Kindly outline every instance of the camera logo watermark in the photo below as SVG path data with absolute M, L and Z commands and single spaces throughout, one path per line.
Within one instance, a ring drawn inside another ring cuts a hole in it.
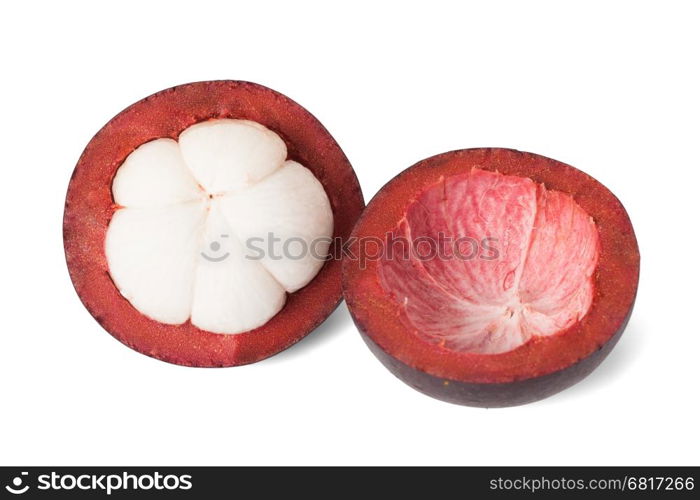
M 27 475 L 28 477 L 28 472 L 21 472 L 20 476 L 17 476 L 13 478 L 10 485 L 6 485 L 5 488 L 7 491 L 15 495 L 20 495 L 25 493 L 29 490 L 30 486 L 28 484 L 24 484 L 24 480 Z
M 206 260 L 210 262 L 222 262 L 228 258 L 231 253 L 222 248 L 222 244 L 219 240 L 214 240 L 208 243 L 208 251 L 204 252 L 201 252 L 201 256 Z M 219 237 L 225 240 L 229 238 L 229 234 L 221 234 Z

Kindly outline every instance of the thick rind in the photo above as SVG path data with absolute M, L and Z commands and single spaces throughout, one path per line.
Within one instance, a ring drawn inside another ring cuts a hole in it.
M 624 323 L 615 335 L 597 351 L 580 361 L 562 370 L 542 376 L 508 383 L 468 383 L 435 377 L 425 372 L 407 365 L 383 351 L 365 332 L 361 332 L 363 339 L 373 354 L 398 378 L 419 392 L 449 403 L 488 408 L 495 408 L 517 406 L 534 402 L 546 398 L 572 386 L 588 376 L 606 358 L 621 336 L 629 318 Z
M 379 284 L 376 259 L 363 262 L 347 258 L 343 265 L 344 294 L 353 318 L 372 350 L 395 375 L 426 394 L 455 403 L 478 406 L 512 406 L 537 400 L 557 392 L 583 378 L 605 357 L 621 334 L 634 304 L 639 274 L 639 253 L 632 225 L 622 205 L 610 191 L 594 179 L 569 165 L 534 154 L 499 148 L 483 148 L 454 151 L 426 159 L 406 170 L 385 185 L 368 205 L 351 236 L 351 254 L 359 253 L 359 240 L 369 237 L 383 238 L 403 216 L 407 207 L 424 188 L 444 177 L 477 168 L 530 178 L 546 187 L 568 193 L 595 220 L 600 236 L 600 259 L 595 275 L 595 293 L 588 315 L 568 330 L 552 336 L 536 338 L 510 352 L 488 355 L 456 352 L 425 341 L 407 328 L 401 318 L 402 311 Z
M 358 181 L 348 160 L 334 139 L 315 117 L 289 98 L 261 85 L 238 81 L 214 81 L 186 84 L 156 93 L 122 111 L 103 127 L 88 144 L 75 167 L 68 189 L 64 215 L 64 246 L 69 272 L 77 293 L 88 310 L 105 329 L 121 342 L 144 354 L 176 364 L 205 367 L 234 366 L 255 362 L 282 351 L 315 329 L 337 306 L 341 299 L 340 260 L 330 259 L 310 284 L 289 296 L 285 307 L 265 325 L 249 332 L 233 335 L 214 334 L 194 327 L 189 321 L 181 325 L 166 325 L 143 316 L 120 294 L 109 275 L 104 248 L 107 227 L 116 207 L 112 197 L 111 184 L 116 171 L 130 153 L 143 143 L 160 138 L 176 139 L 183 130 L 196 123 L 215 118 L 247 119 L 262 124 L 282 137 L 288 147 L 288 159 L 297 161 L 311 170 L 324 187 L 330 201 L 334 216 L 334 239 L 346 239 L 365 205 Z M 331 254 L 337 254 L 337 248 L 331 247 Z

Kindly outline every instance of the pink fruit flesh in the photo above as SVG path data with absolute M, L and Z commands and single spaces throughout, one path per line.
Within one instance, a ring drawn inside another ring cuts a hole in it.
M 406 215 L 388 238 L 387 245 L 395 249 L 398 241 L 412 242 L 413 251 L 406 253 L 386 252 L 378 267 L 382 287 L 406 311 L 401 317 L 408 327 L 423 339 L 457 352 L 493 354 L 511 351 L 537 337 L 549 336 L 563 331 L 579 321 L 589 310 L 594 295 L 593 276 L 599 257 L 599 234 L 593 219 L 565 192 L 550 190 L 528 178 L 474 169 L 468 173 L 447 177 L 423 191 L 408 207 Z

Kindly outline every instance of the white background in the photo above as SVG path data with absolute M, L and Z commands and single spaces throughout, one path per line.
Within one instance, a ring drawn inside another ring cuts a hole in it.
M 698 464 L 699 439 L 698 212 L 700 117 L 700 13 L 693 2 L 435 2 L 299 3 L 175 1 L 159 2 L 67 3 L 4 2 L 0 14 L 1 68 L 2 205 L 0 363 L 0 464 L 23 464 Z M 261 83 L 286 94 L 314 113 L 337 139 L 354 165 L 367 199 L 398 172 L 429 155 L 465 147 L 504 146 L 535 152 L 575 165 L 607 185 L 624 202 L 636 229 L 642 256 L 642 274 L 635 312 L 621 342 L 596 372 L 577 386 L 549 399 L 523 407 L 491 410 L 454 406 L 421 395 L 393 377 L 365 348 L 343 305 L 320 329 L 292 349 L 255 365 L 226 369 L 192 369 L 162 363 L 126 348 L 101 329 L 75 295 L 64 262 L 61 231 L 64 195 L 73 167 L 88 140 L 113 115 L 144 96 L 176 84 L 209 79 L 243 79 Z

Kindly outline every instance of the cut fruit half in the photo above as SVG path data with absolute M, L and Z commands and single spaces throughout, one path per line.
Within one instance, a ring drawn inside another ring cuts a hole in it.
M 344 293 L 351 313 L 369 347 L 392 372 L 419 391 L 450 402 L 479 406 L 511 406 L 541 399 L 575 383 L 593 370 L 616 343 L 632 310 L 638 280 L 639 256 L 633 229 L 623 206 L 603 185 L 572 167 L 537 155 L 502 149 L 477 149 L 449 152 L 423 161 L 403 172 L 381 189 L 368 206 L 354 230 L 349 254 L 359 256 L 344 263 Z M 381 242 L 368 259 L 367 242 Z
M 174 363 L 197 366 L 232 366 L 253 362 L 277 353 L 307 335 L 331 313 L 341 298 L 338 248 L 349 234 L 364 205 L 354 172 L 337 144 L 317 120 L 297 104 L 270 89 L 249 83 L 220 81 L 189 84 L 160 92 L 126 109 L 107 124 L 88 145 L 75 170 L 68 191 L 64 221 L 64 237 L 68 267 L 77 292 L 89 311 L 112 335 L 140 352 Z

